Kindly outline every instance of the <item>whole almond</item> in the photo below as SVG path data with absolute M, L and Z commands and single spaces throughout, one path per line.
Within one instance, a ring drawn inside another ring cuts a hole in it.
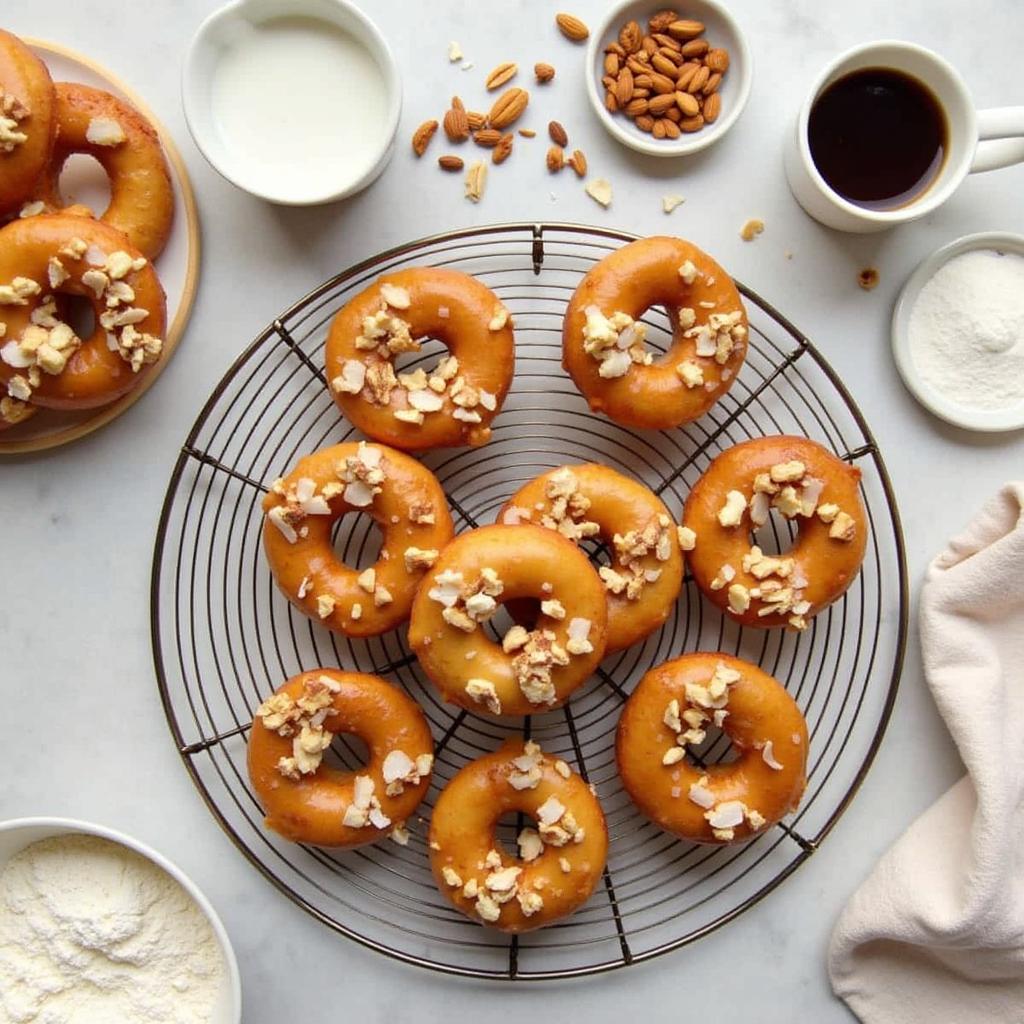
M 474 141 L 482 147 L 489 148 L 497 146 L 503 136 L 500 131 L 490 128 L 485 128 L 475 132 L 473 136 Z
M 670 60 L 661 54 L 657 52 L 653 57 L 651 62 L 654 69 L 662 74 L 674 77 L 678 72 L 677 66 Z
M 625 59 L 626 53 L 618 42 L 612 42 L 605 48 L 604 53 L 606 54 L 613 53 L 620 57 L 620 59 Z
M 668 93 L 666 94 L 660 94 L 652 98 L 648 102 L 648 109 L 651 114 L 657 117 L 661 116 L 671 107 L 675 104 L 675 93 Z
M 438 120 L 429 120 L 422 123 L 416 130 L 412 138 L 412 147 L 417 157 L 422 156 L 439 126 Z
M 649 55 L 651 55 L 658 50 L 658 44 L 649 36 L 644 36 L 641 43 L 641 49 Z
M 707 82 L 702 89 L 702 93 L 707 96 L 717 91 L 721 83 L 723 76 L 721 72 L 715 72 L 710 75 Z
M 558 121 L 552 120 L 548 126 L 548 132 L 551 139 L 557 146 L 565 147 L 568 143 L 568 136 L 566 130 Z
M 546 156 L 546 165 L 549 172 L 554 173 L 561 171 L 564 165 L 564 151 L 561 146 L 553 145 L 548 150 Z
M 607 110 L 613 113 L 618 110 L 618 104 L 614 92 L 608 89 L 605 94 L 605 98 L 604 102 Z
M 485 86 L 488 91 L 492 91 L 499 88 L 513 78 L 518 72 L 518 66 L 513 62 L 503 62 L 496 67 L 490 72 L 485 81 Z
M 635 97 L 622 109 L 625 114 L 630 117 L 634 117 L 646 114 L 649 110 L 649 103 L 647 99 L 642 97 Z
M 634 88 L 652 88 L 654 74 L 644 74 L 642 75 L 634 75 Z
M 492 162 L 496 165 L 503 163 L 509 156 L 513 150 L 514 137 L 512 133 L 506 133 L 501 138 L 498 144 L 494 148 L 492 154 Z
M 729 56 L 727 51 L 720 48 L 709 50 L 705 58 L 705 64 L 711 71 L 724 73 L 729 68 Z
M 449 140 L 453 142 L 461 142 L 469 137 L 469 127 L 468 118 L 465 110 L 454 106 L 444 114 L 443 124 L 444 130 Z
M 589 35 L 589 30 L 584 22 L 574 15 L 559 12 L 556 16 L 556 24 L 562 35 L 573 42 L 581 42 L 587 39 Z
M 672 22 L 666 28 L 667 33 L 677 39 L 684 40 L 689 40 L 702 35 L 705 30 L 704 24 L 695 20 L 688 20 L 684 19 Z
M 606 89 L 614 89 L 617 82 L 617 76 L 607 75 L 602 77 L 602 83 Z
M 618 42 L 627 53 L 635 53 L 641 48 L 643 35 L 640 25 L 635 20 L 631 20 L 622 26 L 618 35 Z
M 710 77 L 710 71 L 706 66 L 698 69 L 686 87 L 686 91 L 690 93 L 695 93 L 700 92 L 707 83 Z
M 684 119 L 678 124 L 683 132 L 691 133 L 698 131 L 704 126 L 705 119 L 699 114 L 694 117 Z
M 664 75 L 658 74 L 651 77 L 651 87 L 655 93 L 664 94 L 674 92 L 676 87 L 674 79 Z
M 696 74 L 701 69 L 699 64 L 688 62 L 681 67 L 678 72 L 676 78 L 676 86 L 680 91 L 685 91 Z
M 633 93 L 633 98 L 648 98 L 651 94 L 651 90 L 646 88 L 634 88 Z
M 576 148 L 568 162 L 569 165 L 577 175 L 581 178 L 585 177 L 587 170 L 587 162 L 584 153 L 580 150 Z
M 660 48 L 667 49 L 677 53 L 681 51 L 682 47 L 681 43 L 673 37 L 663 33 L 657 33 L 653 35 L 654 40 L 658 43 Z
M 526 109 L 529 99 L 528 91 L 513 87 L 502 94 L 495 102 L 488 115 L 488 121 L 491 127 L 497 129 L 504 129 L 514 123 Z
M 642 62 L 635 56 L 631 55 L 626 59 L 625 66 L 635 75 L 650 73 L 650 66 Z
M 665 112 L 664 117 L 672 121 L 678 123 L 682 120 L 682 115 L 677 105 L 673 105 Z
M 469 129 L 473 132 L 477 131 L 485 126 L 487 117 L 483 114 L 475 111 L 467 111 L 466 113 Z
M 649 115 L 642 115 L 637 117 L 634 122 L 637 127 L 643 131 L 650 133 L 655 122 L 654 118 Z
M 709 51 L 709 44 L 706 39 L 698 38 L 683 44 L 680 51 L 683 57 L 688 58 L 701 57 Z
M 620 68 L 620 59 L 617 53 L 607 53 L 604 59 L 604 71 L 606 75 L 617 76 Z
M 649 19 L 648 24 L 649 29 L 652 34 L 661 33 L 665 31 L 669 25 L 678 20 L 678 13 L 670 9 L 665 9 L 658 12 Z
M 536 137 L 536 131 L 529 129 L 525 128 L 521 128 L 517 131 L 519 135 L 525 138 L 532 138 Z
M 665 126 L 668 122 L 664 119 L 659 119 L 654 122 L 652 133 L 655 139 L 664 139 L 667 135 Z
M 627 67 L 620 70 L 615 91 L 617 101 L 620 107 L 626 106 L 632 97 L 634 88 L 634 81 L 632 71 Z
M 681 133 L 679 126 L 671 119 L 667 119 L 663 122 L 665 129 L 665 136 L 669 139 L 677 139 L 680 137 Z
M 550 82 L 555 76 L 555 68 L 549 63 L 539 62 L 534 65 L 534 72 L 537 83 L 544 84 Z
M 659 55 L 670 62 L 676 70 L 684 63 L 684 59 L 681 53 L 670 49 L 666 47 L 662 47 L 657 51 Z
M 721 108 L 721 93 L 715 92 L 705 97 L 702 108 L 702 112 L 705 122 L 712 123 L 718 118 Z
M 675 101 L 682 114 L 687 117 L 693 117 L 700 113 L 701 109 L 701 104 L 694 96 L 684 92 L 674 92 Z
M 460 157 L 453 155 L 443 155 L 438 159 L 438 163 L 441 168 L 446 171 L 453 172 L 461 171 L 464 166 L 464 162 Z

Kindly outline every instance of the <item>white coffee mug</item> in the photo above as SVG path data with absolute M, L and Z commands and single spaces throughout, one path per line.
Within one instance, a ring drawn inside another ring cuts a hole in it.
M 839 56 L 819 74 L 798 114 L 794 128 L 788 133 L 784 151 L 785 169 L 792 193 L 807 213 L 825 225 L 843 231 L 864 233 L 878 231 L 924 216 L 946 201 L 970 173 L 985 171 L 1024 161 L 1024 107 L 1007 107 L 976 111 L 964 81 L 953 67 L 937 54 L 914 44 L 897 41 L 881 41 L 858 46 Z M 904 205 L 893 209 L 868 209 L 841 197 L 827 184 L 812 160 L 807 129 L 812 107 L 827 87 L 843 76 L 863 68 L 884 68 L 905 72 L 930 88 L 945 113 L 948 132 L 947 153 L 936 178 L 923 192 Z

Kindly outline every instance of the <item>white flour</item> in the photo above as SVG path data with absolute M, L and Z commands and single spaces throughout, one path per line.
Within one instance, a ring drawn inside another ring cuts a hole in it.
M 980 249 L 951 259 L 924 285 L 911 312 L 909 323 L 909 346 L 913 362 L 924 381 L 950 399 L 962 405 L 982 409 L 1006 408 L 1024 400 L 1024 257 Z
M 0 1024 L 203 1024 L 210 1021 L 224 975 L 223 958 L 211 928 L 199 907 L 176 881 L 140 855 L 102 838 L 77 834 L 51 838 L 33 844 L 14 857 L 0 874 Z

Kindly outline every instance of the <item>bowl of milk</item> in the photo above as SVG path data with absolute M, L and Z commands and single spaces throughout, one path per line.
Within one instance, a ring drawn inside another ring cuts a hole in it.
M 235 0 L 206 19 L 197 32 L 186 58 L 182 85 L 185 116 L 196 145 L 216 171 L 243 190 L 271 202 L 288 205 L 315 205 L 341 199 L 366 187 L 382 172 L 392 154 L 401 107 L 401 80 L 394 57 L 379 30 L 363 13 L 343 0 Z

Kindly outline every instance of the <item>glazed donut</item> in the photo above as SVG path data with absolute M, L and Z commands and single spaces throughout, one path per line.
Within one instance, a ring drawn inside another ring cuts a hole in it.
M 46 66 L 19 38 L 0 29 L 0 216 L 18 212 L 19 207 L 32 199 L 33 190 L 50 161 L 56 132 L 55 90 Z
M 572 543 L 553 531 L 531 525 L 492 525 L 465 532 L 444 548 L 413 602 L 408 640 L 422 667 L 447 701 L 488 716 L 527 715 L 561 706 L 598 666 L 606 647 L 606 602 L 602 582 L 584 554 Z M 483 627 L 503 602 L 529 598 L 541 603 L 536 625 L 530 631 L 519 624 L 510 628 L 499 645 L 486 636 Z
M 796 809 L 805 788 L 808 739 L 806 723 L 795 701 L 780 683 L 751 663 L 720 653 L 692 653 L 664 663 L 645 674 L 623 708 L 616 734 L 616 758 L 623 785 L 637 807 L 661 828 L 681 838 L 700 843 L 727 843 L 749 839 Z M 722 729 L 740 756 L 732 762 L 700 768 L 686 760 L 686 744 L 700 745 L 711 725 Z
M 664 503 L 644 485 L 597 463 L 554 469 L 527 483 L 508 500 L 499 514 L 498 521 L 507 524 L 533 522 L 556 531 L 574 542 L 598 536 L 613 554 L 612 564 L 598 569 L 607 594 L 608 610 L 606 654 L 622 650 L 643 639 L 667 619 L 678 596 L 684 571 L 675 525 Z
M 696 583 L 706 597 L 744 625 L 765 628 L 783 626 L 797 630 L 805 629 L 808 621 L 844 593 L 858 573 L 866 549 L 868 523 L 859 492 L 860 470 L 837 458 L 819 444 L 801 437 L 779 436 L 744 441 L 717 456 L 688 495 L 683 516 L 683 534 L 692 548 L 687 557 Z M 751 539 L 751 534 L 766 524 L 773 508 L 797 527 L 797 537 L 791 549 L 778 557 L 766 555 Z
M 367 436 L 404 450 L 483 444 L 490 438 L 490 423 L 500 409 L 513 378 L 514 342 L 510 315 L 495 294 L 473 277 L 450 269 L 414 268 L 385 275 L 349 302 L 333 319 L 325 349 L 326 367 L 332 395 L 345 417 Z M 395 357 L 417 351 L 428 337 L 445 343 L 449 352 L 434 366 L 395 373 Z
M 453 525 L 444 494 L 435 476 L 416 460 L 393 449 L 361 442 L 336 445 L 302 458 L 287 476 L 276 481 L 262 503 L 265 514 L 263 541 L 271 572 L 280 589 L 298 610 L 332 630 L 354 637 L 375 636 L 407 620 L 418 582 L 453 535 Z M 384 535 L 379 557 L 373 566 L 358 572 L 337 560 L 332 543 L 333 526 L 346 512 L 368 512 Z
M 429 843 L 432 873 L 442 894 L 460 911 L 474 920 L 504 932 L 518 933 L 540 928 L 567 916 L 588 900 L 605 868 L 608 838 L 604 816 L 599 803 L 586 783 L 563 761 L 545 755 L 535 743 L 509 740 L 500 750 L 473 761 L 460 770 L 442 791 L 432 812 Z M 501 850 L 494 834 L 501 815 L 516 811 L 533 819 L 537 827 L 523 827 L 518 836 L 519 858 L 513 858 Z
M 653 237 L 632 242 L 602 259 L 582 280 L 568 304 L 563 327 L 563 364 L 592 410 L 604 413 L 619 424 L 650 429 L 668 429 L 699 418 L 729 389 L 745 358 L 748 328 L 746 314 L 735 284 L 717 263 L 691 243 L 673 237 Z M 654 305 L 665 305 L 672 328 L 674 342 L 663 357 L 644 350 L 645 325 L 638 321 Z
M 165 295 L 156 274 L 145 258 L 126 243 L 123 233 L 97 221 L 64 215 L 44 215 L 13 221 L 0 230 L 0 381 L 6 382 L 7 397 L 49 408 L 82 409 L 107 405 L 136 387 L 161 355 L 166 324 Z M 92 306 L 96 325 L 88 337 L 80 340 L 61 318 L 57 297 L 62 294 L 84 296 Z
M 52 158 L 34 196 L 46 212 L 60 212 L 66 207 L 59 190 L 59 179 L 66 160 L 73 154 L 86 154 L 98 160 L 109 178 L 111 194 L 110 203 L 99 219 L 127 235 L 129 243 L 150 259 L 155 259 L 163 250 L 171 231 L 175 200 L 170 174 L 157 132 L 143 115 L 125 101 L 103 91 L 79 84 L 57 83 L 56 88 L 56 115 L 58 132 Z M 81 212 L 82 207 L 72 207 L 68 212 Z
M 429 789 L 433 760 L 433 742 L 426 719 L 418 705 L 398 689 L 376 676 L 317 668 L 291 678 L 257 709 L 248 744 L 248 771 L 254 790 L 266 814 L 265 824 L 290 841 L 330 847 L 355 847 L 372 843 L 391 832 L 399 843 L 407 839 L 403 827 Z M 334 734 L 353 734 L 365 742 L 369 751 L 368 765 L 355 771 L 342 771 L 321 763 Z

